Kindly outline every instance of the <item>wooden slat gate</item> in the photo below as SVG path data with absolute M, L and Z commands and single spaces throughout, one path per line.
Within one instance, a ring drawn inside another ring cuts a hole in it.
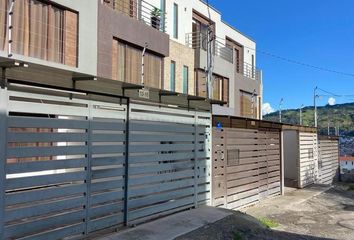
M 259 201 L 270 196 L 279 195 L 281 191 L 280 162 L 280 131 L 273 131 L 258 129 L 224 128 L 223 129 L 213 128 L 213 156 L 212 160 L 213 166 L 212 170 L 213 184 L 212 192 L 213 200 L 213 205 L 233 209 L 237 209 Z
M 318 146 L 317 133 L 299 132 L 299 187 L 301 188 L 305 187 L 314 183 L 318 180 Z
M 326 137 L 320 137 L 319 140 L 319 183 L 332 185 L 337 179 L 338 181 L 339 171 L 339 142 L 338 138 L 330 139 L 332 138 Z
M 16 91 L 0 90 L 0 177 L 0 239 L 61 239 L 67 237 L 83 238 L 89 234 L 103 229 L 142 222 L 164 215 L 208 203 L 210 199 L 210 135 L 211 115 L 207 113 L 135 104 L 131 107 L 121 99 L 99 100 L 91 100 L 86 96 L 71 95 L 49 90 L 45 93 L 29 93 L 22 89 Z

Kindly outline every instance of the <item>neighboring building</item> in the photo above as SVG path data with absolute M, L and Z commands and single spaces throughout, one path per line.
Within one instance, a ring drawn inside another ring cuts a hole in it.
M 261 118 L 262 90 L 262 85 L 261 72 L 256 69 L 256 43 L 222 20 L 221 13 L 210 6 L 209 10 L 207 5 L 204 1 L 196 0 L 176 0 L 172 1 L 160 0 L 151 1 L 158 5 L 161 1 L 161 7 L 166 13 L 167 18 L 166 31 L 170 37 L 170 54 L 168 58 L 165 58 L 165 72 L 164 85 L 165 89 L 186 93 L 193 94 L 204 97 L 206 96 L 206 75 L 205 70 L 207 67 L 207 39 L 208 27 L 210 24 L 212 31 L 211 38 L 213 38 L 213 98 L 219 100 L 227 102 L 227 106 L 222 107 L 214 104 L 213 114 L 223 115 L 240 116 L 254 118 Z M 194 58 L 190 58 L 191 54 Z
M 340 157 L 340 164 L 341 174 L 353 173 L 354 175 L 354 157 L 350 157 L 344 156 L 345 157 Z
M 87 0 L 83 1 L 61 0 L 46 1 L 38 0 L 15 0 L 13 7 L 13 14 L 9 15 L 6 10 L 11 8 L 10 1 L 0 0 L 0 51 L 1 63 L 11 59 L 98 77 L 120 81 L 202 97 L 206 97 L 207 38 L 208 26 L 212 28 L 213 76 L 213 99 L 227 102 L 225 106 L 214 105 L 212 113 L 222 115 L 233 115 L 254 118 L 261 118 L 262 93 L 262 81 L 260 71 L 256 70 L 256 45 L 253 40 L 245 36 L 229 25 L 222 21 L 220 13 L 199 0 L 177 0 L 173 1 L 159 0 Z M 63 80 L 59 84 L 71 86 Z M 8 28 L 10 21 L 12 28 Z

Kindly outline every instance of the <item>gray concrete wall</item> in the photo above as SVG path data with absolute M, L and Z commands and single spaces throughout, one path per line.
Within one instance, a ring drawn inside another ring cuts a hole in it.
M 117 38 L 138 46 L 143 48 L 147 43 L 148 49 L 162 56 L 169 56 L 169 36 L 162 32 L 137 20 L 118 12 L 103 4 L 99 4 L 98 11 L 98 76 L 102 77 L 111 78 L 112 72 L 112 44 L 113 38 Z
M 287 179 L 298 180 L 298 175 L 299 175 L 298 171 L 299 153 L 299 145 L 298 132 L 293 130 L 285 130 L 287 131 L 283 131 L 283 150 L 284 172 L 284 178 Z

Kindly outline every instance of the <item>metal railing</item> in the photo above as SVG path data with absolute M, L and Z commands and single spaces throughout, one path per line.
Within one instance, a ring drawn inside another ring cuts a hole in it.
M 262 81 L 262 73 L 260 69 L 258 69 L 253 65 L 245 62 L 237 61 L 236 62 L 236 72 L 243 75 L 243 76 L 254 80 L 261 81 Z
M 166 13 L 162 11 L 162 10 L 143 0 L 103 0 L 104 4 L 111 7 L 113 9 L 130 17 L 138 20 L 162 32 L 165 32 L 166 24 Z
M 202 49 L 206 51 L 207 49 L 207 35 L 200 32 L 192 32 L 194 33 L 190 33 L 186 34 L 186 45 L 194 49 Z M 231 63 L 233 63 L 233 49 L 227 46 L 221 42 L 217 40 L 213 39 L 215 40 L 212 40 L 212 51 L 214 55 L 218 56 Z

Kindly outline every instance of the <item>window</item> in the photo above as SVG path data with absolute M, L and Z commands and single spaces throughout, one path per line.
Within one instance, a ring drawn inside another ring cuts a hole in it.
M 228 149 L 227 152 L 227 166 L 234 166 L 239 165 L 240 159 L 240 149 Z
M 188 66 L 183 66 L 183 92 L 184 94 L 188 94 L 188 90 L 189 74 L 189 70 Z
M 255 58 L 253 54 L 252 55 L 252 78 L 255 78 Z
M 137 48 L 126 43 L 118 40 L 114 39 L 112 49 L 112 78 L 119 81 L 137 84 L 141 84 L 142 70 L 142 49 Z M 160 88 L 161 79 L 162 75 L 162 59 L 161 57 L 150 52 L 146 52 L 144 58 L 144 84 L 149 87 Z
M 177 39 L 178 37 L 178 5 L 175 3 L 174 2 L 173 9 L 173 37 Z
M 257 118 L 258 112 L 257 105 L 258 107 L 257 99 L 257 95 L 247 92 L 241 90 L 240 93 L 240 115 L 243 117 L 253 118 Z
M 315 158 L 314 157 L 314 150 L 312 149 L 308 149 L 308 155 L 309 159 Z
M 170 68 L 170 91 L 173 91 L 174 93 L 175 89 L 175 85 L 176 69 L 176 63 L 173 61 L 171 61 Z
M 13 17 L 12 49 L 13 53 L 59 63 L 71 66 L 77 66 L 77 62 L 78 14 L 44 2 L 36 0 L 24 0 L 20 1 L 15 1 Z M 6 39 L 6 13 L 4 14 L 3 10 L 8 8 L 6 1 L 1 1 L 0 6 L 1 10 L 0 19 L 0 32 L 1 36 L 0 41 L 0 47 L 4 48 L 4 39 Z
M 229 102 L 229 81 L 228 79 L 221 76 L 213 75 L 213 99 L 226 102 Z

